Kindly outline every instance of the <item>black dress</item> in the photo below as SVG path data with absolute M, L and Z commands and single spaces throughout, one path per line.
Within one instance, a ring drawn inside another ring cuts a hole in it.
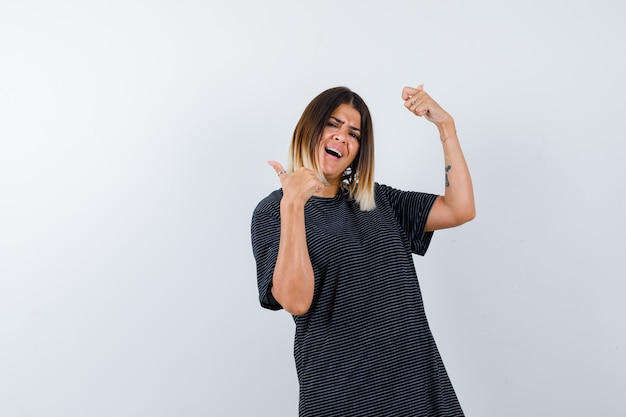
M 341 190 L 335 198 L 312 197 L 305 205 L 305 219 L 307 242 L 315 277 L 314 298 L 309 311 L 301 316 L 294 316 L 296 327 L 294 352 L 300 388 L 300 416 L 464 416 L 441 359 L 428 325 L 411 253 L 424 255 L 434 234 L 423 232 L 427 216 L 437 196 L 430 194 L 400 191 L 387 186 L 375 184 L 376 210 L 365 212 Z M 251 230 L 253 250 L 257 264 L 257 277 L 262 307 L 276 310 L 283 307 L 272 297 L 270 288 L 279 245 L 281 190 L 277 190 L 260 202 L 254 211 Z

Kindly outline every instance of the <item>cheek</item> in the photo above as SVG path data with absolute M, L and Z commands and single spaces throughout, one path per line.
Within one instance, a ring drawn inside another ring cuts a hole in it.
M 359 154 L 360 150 L 360 146 L 358 142 L 355 143 L 351 145 L 350 153 L 354 160 Z
M 351 148 L 350 151 L 350 159 L 348 165 L 349 166 L 353 164 L 359 154 L 359 148 L 357 147 L 355 148 Z

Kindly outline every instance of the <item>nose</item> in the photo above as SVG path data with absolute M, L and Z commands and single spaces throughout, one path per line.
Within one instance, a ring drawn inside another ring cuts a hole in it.
M 339 142 L 345 143 L 345 134 L 343 133 L 336 133 L 334 136 L 334 140 L 341 141 Z

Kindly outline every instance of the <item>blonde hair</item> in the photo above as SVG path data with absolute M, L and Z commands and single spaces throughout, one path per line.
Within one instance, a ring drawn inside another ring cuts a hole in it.
M 322 92 L 308 104 L 295 128 L 289 152 L 288 170 L 292 172 L 301 167 L 311 169 L 325 184 L 327 181 L 320 169 L 317 151 L 324 128 L 334 110 L 343 104 L 348 104 L 359 112 L 361 117 L 361 131 L 359 152 L 352 164 L 344 174 L 342 186 L 348 193 L 349 197 L 356 201 L 362 211 L 369 211 L 375 209 L 374 192 L 374 142 L 372 121 L 368 107 L 360 96 L 345 87 L 335 87 Z

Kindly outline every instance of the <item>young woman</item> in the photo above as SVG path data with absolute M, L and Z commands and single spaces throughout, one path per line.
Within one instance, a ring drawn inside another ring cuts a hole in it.
M 427 323 L 411 253 L 424 255 L 435 230 L 457 226 L 475 218 L 475 209 L 471 179 L 458 139 L 453 118 L 420 87 L 403 89 L 402 98 L 407 109 L 437 126 L 444 153 L 445 187 L 443 195 L 402 191 L 374 182 L 374 140 L 369 110 L 359 95 L 344 87 L 327 89 L 311 101 L 298 122 L 292 139 L 287 170 L 279 162 L 270 161 L 283 186 L 261 201 L 253 213 L 251 231 L 261 305 L 272 310 L 284 309 L 293 315 L 295 323 L 295 358 L 300 387 L 300 416 L 459 416 L 463 414 Z

